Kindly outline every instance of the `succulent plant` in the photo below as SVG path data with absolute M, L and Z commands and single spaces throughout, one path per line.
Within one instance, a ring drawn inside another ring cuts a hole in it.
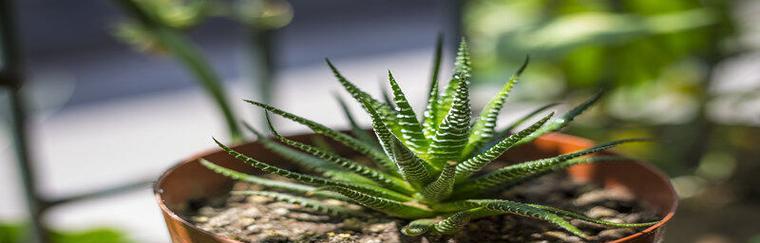
M 609 142 L 568 154 L 509 165 L 483 172 L 484 167 L 498 158 L 509 149 L 532 141 L 542 135 L 563 128 L 578 115 L 588 108 L 599 98 L 598 94 L 559 117 L 552 119 L 552 112 L 522 130 L 512 131 L 551 106 L 544 106 L 529 114 L 503 130 L 495 131 L 497 117 L 506 99 L 528 62 L 528 58 L 476 118 L 471 117 L 469 90 L 471 75 L 470 59 L 465 40 L 460 43 L 452 77 L 442 93 L 439 90 L 438 74 L 440 67 L 442 46 L 440 37 L 436 48 L 432 78 L 426 110 L 419 120 L 392 74 L 388 73 L 392 96 L 390 103 L 375 99 L 345 78 L 328 59 L 328 65 L 341 84 L 371 117 L 375 140 L 358 126 L 342 100 L 341 104 L 352 125 L 354 136 L 331 129 L 318 123 L 266 104 L 249 100 L 245 101 L 267 111 L 267 120 L 273 135 L 273 140 L 248 125 L 265 146 L 312 173 L 308 174 L 283 169 L 240 153 L 214 139 L 223 150 L 240 160 L 268 173 L 283 177 L 290 180 L 273 180 L 228 169 L 204 160 L 203 164 L 212 170 L 235 179 L 263 186 L 268 190 L 254 191 L 234 191 L 235 194 L 256 195 L 297 204 L 329 214 L 359 216 L 366 215 L 365 211 L 323 203 L 322 199 L 334 199 L 361 206 L 394 217 L 409 220 L 409 224 L 402 228 L 402 233 L 412 236 L 427 234 L 453 234 L 472 219 L 503 214 L 513 214 L 545 221 L 580 237 L 587 237 L 581 230 L 569 223 L 568 219 L 575 219 L 609 227 L 641 227 L 656 223 L 616 223 L 588 217 L 582 214 L 528 202 L 519 202 L 493 197 L 493 192 L 507 189 L 529 179 L 578 164 L 621 159 L 614 156 L 589 156 L 620 144 L 640 140 L 632 139 Z M 330 138 L 363 155 L 364 162 L 335 154 L 329 147 L 307 144 L 279 135 L 272 125 L 269 112 L 309 127 L 314 132 Z

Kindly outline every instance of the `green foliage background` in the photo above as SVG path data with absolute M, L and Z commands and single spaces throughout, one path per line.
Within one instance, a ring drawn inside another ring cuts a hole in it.
M 739 107 L 750 105 L 758 93 L 758 89 L 715 91 L 715 84 L 725 80 L 717 80 L 716 69 L 734 59 L 757 51 L 757 44 L 747 43 L 746 36 L 754 36 L 753 27 L 757 20 L 752 9 L 753 1 L 683 0 L 571 0 L 565 1 L 543 0 L 473 0 L 466 3 L 464 31 L 473 43 L 475 84 L 487 86 L 500 81 L 500 76 L 511 71 L 503 67 L 514 67 L 528 53 L 533 61 L 515 98 L 530 102 L 562 99 L 576 100 L 600 89 L 608 90 L 608 96 L 566 132 L 601 140 L 632 136 L 657 138 L 657 143 L 626 146 L 622 150 L 639 158 L 653 162 L 669 174 L 682 200 L 681 208 L 669 231 L 669 239 L 685 242 L 695 242 L 705 235 L 731 242 L 742 242 L 757 238 L 760 231 L 738 224 L 760 208 L 760 180 L 755 179 L 760 166 L 757 159 L 760 155 L 756 145 L 760 140 L 760 130 L 756 125 L 757 119 L 729 121 L 710 113 L 716 103 L 730 99 L 732 106 L 720 108 L 745 117 L 760 117 L 756 114 L 740 114 Z
M 122 232 L 108 228 L 96 228 L 79 231 L 53 231 L 50 237 L 52 243 L 132 243 Z M 21 224 L 0 223 L 0 243 L 20 243 L 24 242 L 23 237 L 23 232 L 25 231 L 25 227 Z
M 526 75 L 538 81 L 525 82 L 520 98 L 527 100 L 550 100 L 558 98 L 574 99 L 600 89 L 609 90 L 611 94 L 591 118 L 574 131 L 595 138 L 607 138 L 630 134 L 658 137 L 664 142 L 669 142 L 669 150 L 665 154 L 643 144 L 635 152 L 645 158 L 655 157 L 654 161 L 674 175 L 688 173 L 697 166 L 697 162 L 674 163 L 673 161 L 695 160 L 688 153 L 699 153 L 701 134 L 705 121 L 705 107 L 709 101 L 708 89 L 712 70 L 719 60 L 738 51 L 740 47 L 732 44 L 735 34 L 734 24 L 728 11 L 731 6 L 731 1 L 705 1 L 685 0 L 663 1 L 648 0 L 636 1 L 572 1 L 522 0 L 518 1 L 470 1 L 465 17 L 466 31 L 474 43 L 474 59 L 479 60 L 475 69 L 476 80 L 481 84 L 500 81 L 499 77 L 505 72 L 503 67 L 514 66 L 527 54 L 536 60 Z M 619 129 L 607 129 L 613 126 Z

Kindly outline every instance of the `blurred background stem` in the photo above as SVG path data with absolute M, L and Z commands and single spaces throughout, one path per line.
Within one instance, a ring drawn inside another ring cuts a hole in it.
M 289 24 L 293 17 L 293 9 L 289 2 L 282 0 L 239 0 L 230 5 L 226 5 L 230 8 L 225 11 L 227 15 L 245 27 L 247 31 L 246 36 L 246 40 L 248 49 L 249 67 L 248 75 L 253 89 L 254 99 L 266 103 L 270 104 L 274 102 L 273 98 L 276 71 L 274 67 L 277 57 L 274 52 L 274 34 L 281 28 Z M 263 115 L 263 110 L 262 113 L 256 115 Z
M 163 28 L 154 29 L 156 35 L 161 42 L 169 48 L 169 52 L 191 71 L 197 77 L 199 82 L 205 90 L 213 99 L 222 114 L 226 124 L 229 135 L 235 141 L 242 141 L 242 135 L 238 121 L 228 101 L 228 96 L 225 91 L 219 78 L 214 72 L 209 64 L 196 48 L 185 38 L 174 31 Z
M 237 117 L 229 103 L 228 96 L 219 77 L 197 47 L 193 45 L 189 39 L 182 35 L 180 31 L 167 26 L 159 20 L 157 16 L 148 12 L 133 0 L 116 0 L 125 12 L 138 21 L 141 26 L 155 39 L 161 47 L 165 49 L 168 53 L 179 61 L 196 77 L 196 80 L 211 97 L 222 114 L 227 127 L 228 133 L 232 140 L 237 142 L 242 141 L 242 134 Z
M 25 101 L 21 94 L 22 74 L 20 47 L 17 37 L 17 32 L 12 0 L 0 0 L 0 15 L 0 57 L 0 87 L 6 88 L 9 95 L 10 117 L 10 124 L 15 155 L 19 174 L 22 182 L 29 220 L 27 231 L 25 235 L 25 242 L 40 243 L 48 242 L 47 230 L 44 224 L 42 215 L 46 204 L 40 195 L 33 164 L 30 157 L 26 118 Z
M 274 72 L 273 63 L 275 62 L 272 48 L 273 40 L 272 42 L 274 30 L 264 28 L 250 27 L 249 35 L 249 49 L 250 63 L 251 67 L 249 73 L 253 83 L 258 85 L 251 85 L 254 87 L 253 92 L 257 95 L 256 99 L 262 102 L 269 104 L 273 102 L 272 92 L 274 91 Z

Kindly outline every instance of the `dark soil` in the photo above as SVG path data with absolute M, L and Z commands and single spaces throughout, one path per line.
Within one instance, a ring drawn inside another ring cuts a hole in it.
M 209 202 L 198 210 L 189 214 L 191 221 L 203 229 L 214 233 L 245 242 L 358 242 L 366 243 L 395 242 L 576 242 L 585 242 L 579 238 L 547 223 L 519 216 L 505 215 L 480 219 L 469 223 L 462 232 L 447 239 L 430 239 L 410 238 L 402 235 L 399 231 L 405 221 L 379 216 L 368 219 L 342 218 L 329 217 L 292 204 L 277 202 L 265 197 L 253 196 L 230 196 Z M 658 218 L 650 207 L 634 200 L 633 195 L 621 189 L 610 190 L 601 188 L 597 185 L 572 181 L 564 173 L 556 173 L 535 179 L 503 193 L 504 198 L 516 201 L 539 203 L 584 213 L 588 216 L 618 222 L 637 223 L 657 220 Z M 637 229 L 617 228 L 607 228 L 574 220 L 572 223 L 591 236 L 591 242 L 602 242 L 617 239 L 633 233 Z M 237 190 L 250 188 L 250 185 L 240 183 L 235 186 Z M 341 203 L 329 199 L 328 203 Z

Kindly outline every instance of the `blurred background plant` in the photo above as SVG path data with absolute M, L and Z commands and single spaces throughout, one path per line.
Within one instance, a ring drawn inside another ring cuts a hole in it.
M 123 232 L 109 228 L 96 228 L 82 231 L 55 231 L 51 232 L 50 241 L 52 243 L 126 243 L 133 242 Z M 5 243 L 20 243 L 27 242 L 24 233 L 27 232 L 23 224 L 0 224 L 0 242 Z
M 531 56 L 532 62 L 521 85 L 520 99 L 526 102 L 552 100 L 559 98 L 576 100 L 600 89 L 607 90 L 607 97 L 595 110 L 567 132 L 601 140 L 632 136 L 657 137 L 658 143 L 636 145 L 621 150 L 655 163 L 673 177 L 673 182 L 684 203 L 680 218 L 699 219 L 709 221 L 733 213 L 755 210 L 760 194 L 756 174 L 760 168 L 760 152 L 754 144 L 760 143 L 760 109 L 748 107 L 757 103 L 760 89 L 756 72 L 742 69 L 758 70 L 756 27 L 748 23 L 757 22 L 757 12 L 748 1 L 682 0 L 640 0 L 634 1 L 612 0 L 578 1 L 531 0 L 509 1 L 469 0 L 464 17 L 465 32 L 472 39 L 477 83 L 484 86 L 503 81 L 498 78 L 506 74 L 505 66 L 515 67 L 526 54 Z M 671 239 L 685 239 L 690 233 L 707 229 L 688 224 L 669 232 Z M 732 224 L 734 233 L 729 239 L 746 238 L 753 230 Z M 705 209 L 726 209 L 722 214 L 709 216 Z M 716 223 L 713 228 L 728 229 Z
M 188 72 L 192 73 L 198 83 L 214 101 L 225 122 L 230 137 L 236 141 L 242 141 L 242 134 L 239 124 L 241 118 L 237 116 L 229 103 L 230 98 L 223 86 L 222 81 L 205 56 L 194 44 L 188 33 L 191 29 L 211 17 L 223 17 L 230 18 L 247 29 L 250 58 L 249 78 L 255 97 L 267 102 L 271 102 L 273 62 L 271 32 L 288 24 L 294 15 L 288 2 L 283 0 L 246 0 L 224 1 L 194 0 L 117 0 L 120 6 L 131 18 L 116 24 L 114 35 L 137 50 L 147 54 L 168 55 L 180 62 Z
M 229 103 L 229 97 L 222 81 L 205 56 L 189 36 L 188 32 L 210 17 L 224 16 L 237 21 L 249 32 L 251 83 L 259 84 L 252 89 L 257 91 L 256 97 L 269 101 L 272 75 L 271 32 L 288 24 L 292 18 L 291 6 L 285 0 L 247 0 L 225 1 L 189 0 L 114 0 L 129 17 L 115 26 L 114 36 L 143 53 L 171 56 L 195 77 L 196 81 L 213 101 L 227 126 L 228 136 L 234 141 L 242 141 L 242 133 L 238 124 L 240 120 Z M 0 97 L 5 105 L 0 108 L 0 134 L 8 133 L 12 146 L 7 146 L 4 140 L 0 145 L 0 152 L 6 152 L 6 146 L 13 149 L 18 169 L 16 175 L 20 177 L 28 213 L 28 223 L 15 223 L 0 222 L 0 243 L 31 242 L 51 242 L 55 243 L 78 242 L 94 242 L 115 243 L 128 241 L 124 233 L 116 229 L 98 228 L 79 231 L 56 231 L 44 222 L 50 208 L 74 201 L 104 197 L 146 187 L 155 175 L 148 180 L 139 180 L 114 187 L 60 197 L 48 195 L 38 186 L 44 179 L 39 177 L 30 147 L 37 147 L 29 141 L 27 120 L 32 114 L 36 119 L 40 110 L 44 113 L 62 107 L 72 95 L 72 86 L 64 82 L 62 86 L 60 77 L 50 78 L 59 82 L 48 82 L 40 87 L 30 87 L 25 80 L 25 64 L 23 60 L 14 1 L 4 0 L 0 4 L 0 45 Z

